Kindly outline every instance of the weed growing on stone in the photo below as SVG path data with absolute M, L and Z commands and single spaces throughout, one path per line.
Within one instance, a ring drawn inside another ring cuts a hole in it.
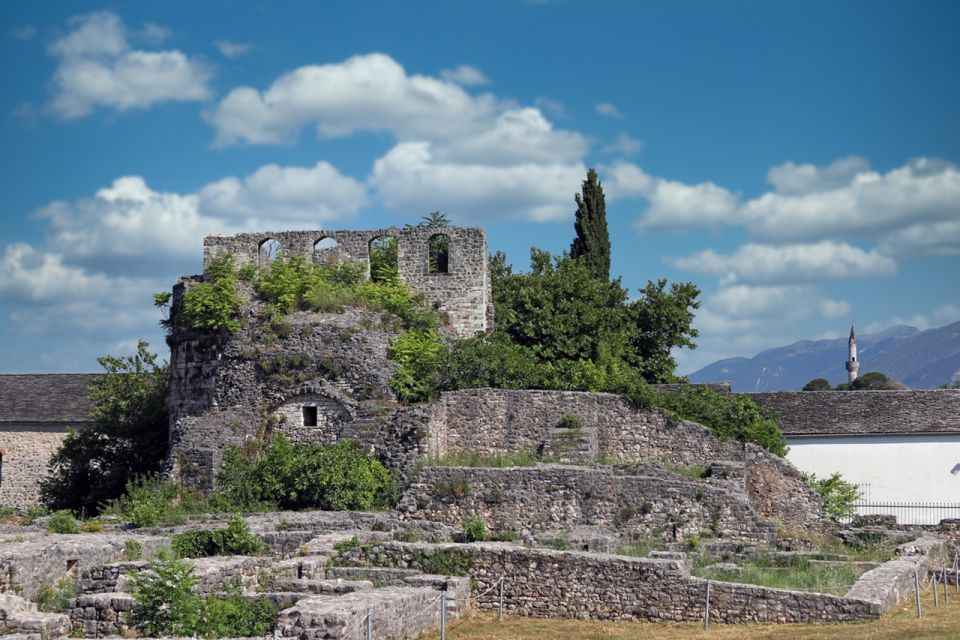
M 71 599 L 76 597 L 77 589 L 75 584 L 71 578 L 64 578 L 54 583 L 44 583 L 37 592 L 33 599 L 40 611 L 61 613 L 67 611 L 68 606 Z
M 484 540 L 486 537 L 486 528 L 482 519 L 476 516 L 470 516 L 463 522 L 461 531 L 464 542 L 475 542 Z

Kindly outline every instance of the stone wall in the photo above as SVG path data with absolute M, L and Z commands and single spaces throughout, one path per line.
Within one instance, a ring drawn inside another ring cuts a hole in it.
M 479 593 L 493 587 L 503 575 L 505 609 L 511 614 L 535 617 L 565 617 L 610 620 L 686 621 L 702 620 L 707 581 L 689 576 L 680 561 L 530 549 L 500 544 L 438 545 L 387 543 L 351 551 L 350 560 L 384 566 L 420 567 L 430 555 L 438 552 L 462 554 L 471 560 L 470 574 Z M 733 624 L 772 622 L 846 622 L 879 618 L 881 608 L 878 602 L 814 593 L 798 592 L 747 585 L 711 581 L 711 621 Z M 480 609 L 495 609 L 496 597 L 476 600 Z
M 400 229 L 395 228 L 359 231 L 298 231 L 247 233 L 230 236 L 209 236 L 204 239 L 204 267 L 217 256 L 226 253 L 234 254 L 239 264 L 256 264 L 265 262 L 259 248 L 269 239 L 280 242 L 285 255 L 303 255 L 319 262 L 337 261 L 359 263 L 369 269 L 370 241 L 380 237 L 394 237 L 398 245 L 398 268 L 400 277 L 413 291 L 424 293 L 428 299 L 449 315 L 453 329 L 461 337 L 470 337 L 477 332 L 492 330 L 493 308 L 485 231 L 479 228 L 428 228 Z M 431 274 L 429 267 L 429 240 L 440 233 L 449 237 L 448 272 Z M 333 238 L 337 247 L 318 251 L 315 245 L 324 238 Z
M 459 452 L 470 452 L 488 456 L 541 449 L 546 442 L 554 440 L 562 430 L 561 422 L 566 415 L 576 416 L 582 426 L 580 435 L 597 439 L 595 450 L 611 459 L 626 462 L 645 460 L 688 466 L 715 460 L 743 460 L 743 446 L 737 443 L 722 443 L 701 425 L 685 421 L 671 421 L 658 411 L 638 408 L 627 400 L 612 394 L 579 392 L 484 389 L 444 392 L 431 416 L 427 444 L 430 455 L 439 456 Z
M 925 583 L 928 571 L 938 569 L 947 558 L 945 541 L 941 538 L 929 536 L 923 536 L 918 539 L 897 547 L 895 559 L 865 573 L 860 578 L 847 593 L 846 597 L 873 601 L 879 603 L 883 612 L 895 607 L 898 603 L 915 593 L 915 576 L 920 575 Z
M 62 424 L 5 424 L 0 424 L 0 506 L 10 506 L 21 507 L 40 502 L 40 483 L 47 475 L 49 461 L 67 435 L 66 427 Z
M 746 446 L 745 487 L 750 501 L 756 510 L 765 517 L 774 519 L 789 530 L 807 529 L 819 522 L 822 505 L 822 500 L 818 493 L 811 488 L 805 476 L 795 467 L 785 460 L 755 445 L 750 444 Z
M 783 432 L 789 437 L 836 435 L 848 435 L 960 433 L 960 390 L 911 390 L 907 391 L 824 391 L 753 393 L 745 395 L 762 406 L 778 411 Z
M 535 467 L 503 468 L 429 467 L 424 469 L 404 495 L 398 507 L 405 518 L 433 520 L 457 527 L 469 516 L 479 516 L 492 531 L 514 531 L 528 538 L 543 532 L 565 530 L 582 525 L 596 525 L 637 538 L 653 537 L 669 542 L 686 542 L 691 535 L 698 538 L 718 537 L 727 542 L 773 543 L 776 533 L 776 524 L 760 518 L 749 502 L 741 484 L 738 490 L 733 486 L 663 474 L 659 477 L 630 474 L 630 470 L 599 466 L 539 465 Z

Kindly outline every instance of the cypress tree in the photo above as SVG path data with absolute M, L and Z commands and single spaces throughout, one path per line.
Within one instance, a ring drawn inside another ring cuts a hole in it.
M 577 194 L 575 198 L 578 207 L 575 224 L 576 236 L 569 251 L 573 259 L 582 259 L 598 279 L 608 281 L 610 276 L 610 243 L 605 213 L 605 200 L 601 184 L 598 180 L 595 170 L 591 168 L 588 172 L 587 178 L 582 184 L 582 194 Z

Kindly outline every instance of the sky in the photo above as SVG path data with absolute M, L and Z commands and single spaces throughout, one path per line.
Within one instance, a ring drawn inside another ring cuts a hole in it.
M 922 329 L 960 320 L 960 2 L 811 1 L 605 2 L 494 0 L 487 2 L 32 2 L 5 0 L 0 9 L 0 306 L 0 373 L 98 371 L 97 356 L 130 354 L 141 337 L 166 353 L 151 293 L 170 289 L 180 275 L 200 272 L 203 235 L 286 229 L 363 229 L 404 225 L 438 209 L 459 226 L 485 227 L 491 250 L 504 251 L 516 269 L 527 269 L 531 245 L 557 253 L 570 249 L 577 192 L 589 166 L 597 169 L 606 195 L 613 270 L 633 296 L 649 280 L 694 281 L 702 290 L 696 321 L 698 349 L 678 352 L 679 372 L 801 340 L 845 335 L 854 320 L 862 334 L 905 322 Z

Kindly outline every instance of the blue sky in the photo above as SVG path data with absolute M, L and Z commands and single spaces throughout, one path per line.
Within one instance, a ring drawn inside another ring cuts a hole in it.
M 413 221 L 437 209 L 460 225 L 486 227 L 491 246 L 525 269 L 531 244 L 556 252 L 570 247 L 575 195 L 588 167 L 596 167 L 607 193 L 614 270 L 633 291 L 650 279 L 693 280 L 702 288 L 699 349 L 678 354 L 684 374 L 721 357 L 748 355 L 799 339 L 844 335 L 853 319 L 864 332 L 904 322 L 925 328 L 960 320 L 960 37 L 960 5 L 952 2 L 484 2 L 480 3 L 4 2 L 0 8 L 0 182 L 0 372 L 97 370 L 97 355 L 128 352 L 141 336 L 165 350 L 149 295 L 200 269 L 202 235 L 286 228 L 374 228 Z

